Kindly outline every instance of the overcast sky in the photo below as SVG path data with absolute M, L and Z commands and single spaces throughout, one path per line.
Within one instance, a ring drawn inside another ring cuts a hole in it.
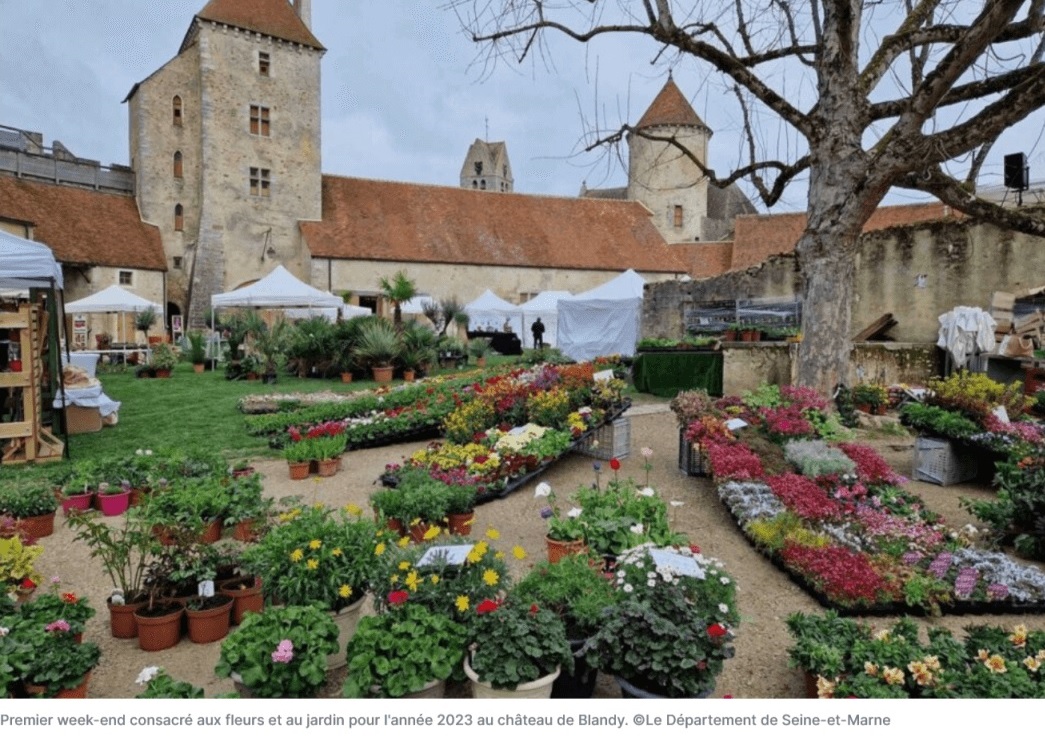
M 518 192 L 575 196 L 583 180 L 592 188 L 625 184 L 626 177 L 614 158 L 603 153 L 573 156 L 595 117 L 613 125 L 638 119 L 666 80 L 666 67 L 653 63 L 654 47 L 620 39 L 588 47 L 571 43 L 558 43 L 552 51 L 553 67 L 499 64 L 492 70 L 484 69 L 482 51 L 462 32 L 455 15 L 444 8 L 445 0 L 313 0 L 313 31 L 327 49 L 322 68 L 323 169 L 325 173 L 456 186 L 464 156 L 475 137 L 506 141 Z M 131 87 L 174 57 L 193 16 L 206 0 L 0 0 L 0 124 L 43 133 L 47 145 L 57 138 L 78 156 L 123 164 L 128 163 L 127 110 L 122 101 Z M 695 67 L 679 67 L 674 72 L 677 83 L 715 133 L 709 147 L 710 164 L 724 174 L 737 161 L 737 123 L 732 107 L 721 105 L 722 91 L 706 82 Z M 1042 130 L 1045 116 L 1040 112 L 996 148 L 982 178 L 983 184 L 1000 183 L 1002 154 L 1023 149 L 1031 155 L 1033 180 L 1045 175 Z M 801 183 L 776 210 L 804 210 L 805 185 Z M 889 202 L 909 202 L 912 197 L 894 193 Z

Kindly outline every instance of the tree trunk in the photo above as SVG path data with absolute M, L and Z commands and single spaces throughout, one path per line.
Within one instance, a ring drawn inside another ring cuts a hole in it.
M 803 340 L 798 351 L 797 384 L 812 387 L 829 396 L 837 384 L 846 380 L 851 346 L 850 340 L 854 274 L 853 243 L 836 243 L 832 249 L 810 250 L 813 254 L 798 261 L 803 282 L 802 325 Z M 799 243 L 830 239 L 829 235 L 806 234 Z

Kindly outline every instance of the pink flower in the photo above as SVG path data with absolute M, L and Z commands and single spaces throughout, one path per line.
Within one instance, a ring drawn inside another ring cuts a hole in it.
M 58 631 L 63 632 L 67 632 L 71 629 L 69 623 L 63 619 L 60 619 L 45 626 L 45 631 L 50 632 L 54 632 Z
M 271 657 L 273 662 L 286 664 L 291 662 L 294 656 L 293 645 L 290 640 L 284 638 L 278 645 L 276 651 L 272 652 Z

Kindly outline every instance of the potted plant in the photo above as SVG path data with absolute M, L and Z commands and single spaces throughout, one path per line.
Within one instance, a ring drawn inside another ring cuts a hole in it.
M 486 366 L 486 357 L 490 350 L 491 339 L 487 338 L 473 338 L 468 345 L 468 351 L 469 355 L 476 358 L 476 365 L 481 368 Z
M 386 384 L 391 381 L 395 362 L 402 350 L 400 339 L 394 328 L 386 320 L 374 319 L 363 326 L 360 331 L 359 342 L 355 349 L 355 359 L 360 365 L 370 367 L 375 382 Z
M 52 487 L 48 483 L 39 481 L 27 481 L 25 482 L 8 482 L 0 493 L 0 513 L 5 513 L 16 519 L 18 528 L 30 538 L 37 539 L 53 534 L 55 514 L 58 506 Z
M 110 349 L 112 341 L 112 336 L 106 332 L 102 332 L 95 335 L 97 350 L 106 350 Z
M 152 307 L 148 307 L 142 311 L 137 313 L 134 320 L 136 330 L 142 332 L 147 344 L 148 342 L 148 330 L 155 324 L 156 316 L 156 312 Z
M 19 610 L 21 619 L 43 626 L 55 624 L 59 621 L 63 621 L 68 632 L 75 637 L 82 637 L 86 624 L 95 614 L 95 609 L 91 607 L 87 598 L 77 596 L 74 592 L 62 592 L 58 582 L 52 580 L 49 591 L 22 605 Z
M 144 685 L 144 689 L 134 697 L 140 699 L 204 699 L 204 691 L 188 682 L 176 680 L 172 677 L 162 667 L 153 666 L 144 668 L 135 682 L 140 686 Z
M 179 548 L 164 547 L 156 549 L 155 558 L 146 566 L 144 581 L 148 598 L 133 613 L 136 624 L 139 648 L 145 651 L 158 651 L 173 647 L 181 641 L 183 617 L 185 610 L 183 601 L 175 599 L 176 586 L 174 577 L 179 565 Z
M 554 564 L 567 555 L 588 552 L 584 539 L 585 523 L 577 518 L 583 510 L 575 506 L 563 514 L 555 494 L 548 482 L 542 482 L 536 486 L 535 498 L 547 500 L 547 504 L 540 509 L 540 516 L 548 521 L 548 530 L 546 541 L 549 562 Z
M 448 485 L 446 504 L 446 519 L 448 529 L 452 534 L 466 536 L 470 535 L 475 517 L 475 505 L 477 494 L 477 487 L 470 485 L 458 484 L 456 485 Z
M 343 688 L 343 697 L 442 698 L 445 682 L 462 663 L 469 630 L 449 617 L 409 601 L 409 591 L 403 590 L 407 597 L 383 614 L 363 618 L 347 649 L 348 677 Z
M 96 643 L 78 643 L 65 622 L 60 620 L 48 625 L 26 624 L 19 630 L 19 639 L 31 646 L 26 664 L 22 669 L 22 677 L 27 693 L 31 696 L 40 696 L 56 698 L 85 698 L 91 671 L 100 662 L 101 650 Z
M 186 334 L 189 345 L 189 358 L 196 373 L 202 373 L 205 369 L 207 350 L 206 339 L 202 333 L 197 331 L 193 331 Z
M 510 599 L 525 604 L 535 604 L 558 615 L 563 622 L 575 663 L 573 672 L 563 671 L 553 684 L 552 697 L 573 698 L 592 697 L 598 672 L 589 668 L 583 655 L 578 656 L 586 641 L 598 631 L 604 611 L 616 602 L 618 594 L 600 570 L 594 567 L 585 554 L 566 556 L 555 563 L 538 564 L 511 590 Z
M 224 513 L 223 526 L 233 528 L 233 538 L 238 541 L 249 542 L 256 540 L 261 530 L 266 524 L 273 509 L 273 501 L 262 495 L 262 486 L 260 474 L 254 473 L 248 476 L 238 476 L 234 475 L 227 488 L 228 501 Z
M 267 608 L 263 613 L 248 613 L 239 628 L 222 642 L 219 660 L 214 672 L 220 677 L 232 677 L 241 696 L 260 698 L 288 697 L 297 698 L 314 696 L 325 682 L 329 655 L 338 651 L 338 629 L 329 615 L 321 608 L 311 605 L 285 605 Z
M 284 447 L 283 454 L 288 464 L 289 476 L 291 480 L 303 480 L 308 478 L 311 461 L 318 460 L 313 439 L 300 437 L 294 439 L 296 431 L 291 431 L 291 441 Z
M 68 516 L 71 510 L 89 510 L 93 502 L 97 477 L 96 473 L 91 465 L 85 463 L 76 465 L 70 475 L 66 477 L 60 488 L 61 504 L 64 513 Z
M 35 566 L 35 562 L 43 552 L 43 547 L 35 545 L 25 545 L 18 536 L 0 538 L 0 589 L 7 595 L 15 594 L 19 596 L 27 596 L 32 593 L 40 582 L 41 577 Z
M 137 628 L 133 617 L 135 609 L 145 602 L 144 584 L 145 570 L 152 557 L 155 544 L 149 523 L 135 512 L 130 513 L 119 524 L 110 524 L 101 520 L 96 512 L 75 512 L 66 523 L 77 532 L 74 541 L 85 543 L 92 559 L 100 560 L 105 571 L 113 585 L 114 591 L 107 601 L 110 614 L 110 628 L 112 636 L 118 638 L 133 638 L 137 636 Z
M 122 514 L 129 508 L 131 488 L 129 481 L 123 480 L 118 487 L 105 482 L 99 483 L 95 499 L 98 509 L 106 516 L 117 516 Z
M 619 593 L 619 600 L 605 612 L 597 633 L 586 642 L 583 652 L 591 665 L 615 675 L 626 697 L 696 698 L 710 695 L 725 660 L 733 656 L 731 625 L 736 623 L 735 585 L 721 563 L 686 548 L 660 548 L 648 543 L 626 551 L 618 561 L 614 583 Z
M 250 330 L 254 340 L 254 347 L 260 358 L 260 372 L 262 376 L 263 383 L 272 384 L 277 382 L 279 365 L 285 360 L 287 341 L 291 326 L 280 316 L 270 325 L 261 323 Z
M 824 681 L 837 682 L 851 664 L 851 656 L 854 646 L 870 638 L 871 630 L 865 625 L 849 618 L 842 618 L 834 611 L 828 611 L 821 615 L 812 615 L 795 612 L 786 617 L 786 625 L 793 642 L 788 651 L 790 666 L 800 669 L 803 673 L 807 697 L 814 698 L 819 696 L 818 686 Z
M 318 472 L 320 476 L 327 477 L 335 475 L 339 467 L 341 457 L 347 446 L 347 435 L 343 433 L 320 435 L 312 439 L 313 447 L 313 454 L 318 462 Z M 340 423 L 331 423 L 339 426 L 343 429 Z
M 165 378 L 169 377 L 179 358 L 178 352 L 172 344 L 165 342 L 161 342 L 152 348 L 152 357 L 150 365 L 155 371 L 157 378 Z
M 876 384 L 858 384 L 852 387 L 851 396 L 853 402 L 859 410 L 869 414 L 877 414 L 888 405 L 888 390 L 883 386 Z
M 270 530 L 257 542 L 243 552 L 241 562 L 248 571 L 262 579 L 265 594 L 270 600 L 289 605 L 317 605 L 331 612 L 338 626 L 341 648 L 332 659 L 331 669 L 345 665 L 344 648 L 354 632 L 367 590 L 377 566 L 375 525 L 342 509 L 333 510 L 317 506 L 291 510 L 283 524 Z
M 551 696 L 552 685 L 562 670 L 573 671 L 574 660 L 562 621 L 553 611 L 541 609 L 539 605 L 512 602 L 502 603 L 488 599 L 476 605 L 476 617 L 472 624 L 471 649 L 464 661 L 464 671 L 471 681 L 473 696 L 479 698 L 547 698 Z

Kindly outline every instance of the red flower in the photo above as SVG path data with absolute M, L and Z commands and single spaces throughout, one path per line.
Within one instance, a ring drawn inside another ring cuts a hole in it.
M 694 544 L 690 544 L 689 546 L 690 552 L 696 554 L 700 554 L 701 552 L 699 545 Z
M 539 611 L 539 607 L 536 603 L 532 603 L 534 604 L 531 604 L 530 611 L 529 609 L 530 614 L 537 614 Z
M 28 577 L 23 579 L 20 586 L 24 589 L 28 590 L 35 589 L 38 585 Z
M 395 605 L 401 604 L 407 601 L 409 597 L 409 593 L 405 590 L 391 592 L 388 596 L 388 600 L 390 604 Z
M 497 610 L 499 606 L 498 602 L 490 599 L 485 599 L 476 607 L 477 614 L 483 615 Z
M 733 699 L 733 695 L 730 694 L 726 694 L 722 696 L 722 699 Z
M 74 593 L 69 592 L 67 593 L 62 593 L 61 596 L 62 601 L 69 604 L 73 604 L 77 603 L 78 599 Z
M 707 627 L 706 631 L 709 637 L 713 639 L 720 639 L 726 636 L 727 630 L 718 622 Z
M 610 468 L 615 471 L 619 470 L 621 466 L 620 461 L 616 458 L 612 458 L 610 461 Z

